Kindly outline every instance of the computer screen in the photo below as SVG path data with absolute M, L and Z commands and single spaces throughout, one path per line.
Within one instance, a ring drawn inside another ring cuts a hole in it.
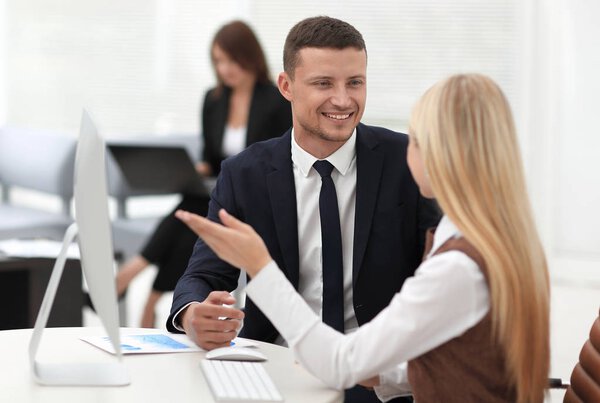
M 88 113 L 84 110 L 82 117 L 80 133 L 76 154 L 74 179 L 75 221 L 66 231 L 61 251 L 56 260 L 36 322 L 29 348 L 30 362 L 34 378 L 40 383 L 46 385 L 127 385 L 130 381 L 125 367 L 121 362 L 75 363 L 59 363 L 37 362 L 36 357 L 42 336 L 58 287 L 64 266 L 69 245 L 77 236 L 80 250 L 81 264 L 93 304 L 111 341 L 119 361 L 121 361 L 118 308 L 114 275 L 112 240 L 108 209 L 108 198 L 106 180 L 105 145 Z
M 108 206 L 105 154 L 105 144 L 88 112 L 83 110 L 79 139 L 76 154 L 74 176 L 74 188 L 75 216 L 78 229 L 78 240 L 82 267 L 94 307 L 113 343 L 116 353 L 120 355 L 119 326 L 118 308 L 114 274 L 114 258 Z
M 187 150 L 182 146 L 151 144 L 153 145 L 137 144 L 109 144 L 108 149 L 117 163 L 128 185 L 135 190 L 160 193 L 181 193 L 208 197 L 210 193 L 203 180 L 196 170 Z

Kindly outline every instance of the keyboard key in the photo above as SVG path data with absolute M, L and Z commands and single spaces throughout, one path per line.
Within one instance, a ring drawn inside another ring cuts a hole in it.
M 200 364 L 213 394 L 217 400 L 272 401 L 284 401 L 282 396 L 261 363 L 255 362 L 221 361 L 217 360 L 202 360 Z

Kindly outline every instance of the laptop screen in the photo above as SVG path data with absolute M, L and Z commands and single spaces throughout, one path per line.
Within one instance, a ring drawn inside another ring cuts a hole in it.
M 207 197 L 209 193 L 201 177 L 197 172 L 191 159 L 185 148 L 176 146 L 152 145 L 130 145 L 112 144 L 108 147 L 129 186 L 133 189 L 147 192 L 170 193 L 183 193 Z

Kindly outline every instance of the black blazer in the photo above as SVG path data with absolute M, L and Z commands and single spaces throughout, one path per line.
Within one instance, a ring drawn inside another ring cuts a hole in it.
M 355 227 L 353 255 L 353 304 L 358 323 L 363 324 L 369 321 L 387 305 L 406 279 L 413 275 L 422 258 L 426 228 L 436 225 L 439 219 L 439 211 L 434 201 L 422 198 L 407 166 L 406 155 L 408 140 L 406 135 L 360 124 L 357 128 L 356 152 L 357 172 Z M 271 255 L 297 289 L 299 278 L 299 263 L 296 198 L 291 156 L 291 130 L 281 137 L 255 144 L 236 156 L 225 161 L 210 203 L 208 217 L 217 221 L 217 212 L 221 207 L 251 225 L 263 238 Z M 176 331 L 172 325 L 173 315 L 191 301 L 203 301 L 212 290 L 230 290 L 236 289 L 239 271 L 222 261 L 199 239 L 196 243 L 186 271 L 177 284 L 167 327 L 169 331 Z M 240 336 L 270 342 L 276 339 L 278 332 L 251 300 L 246 299 L 244 326 Z
M 291 104 L 282 96 L 277 88 L 272 83 L 256 83 L 253 93 L 248 118 L 246 147 L 256 142 L 279 136 L 292 126 Z M 220 170 L 221 163 L 226 157 L 222 152 L 222 143 L 227 119 L 229 112 L 229 104 L 231 89 L 224 86 L 220 94 L 214 89 L 209 90 L 205 95 L 202 110 L 202 134 L 204 142 L 203 152 L 201 159 L 211 165 L 213 175 L 217 176 Z

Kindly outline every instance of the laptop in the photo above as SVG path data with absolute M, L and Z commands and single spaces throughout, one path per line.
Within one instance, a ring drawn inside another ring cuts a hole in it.
M 179 146 L 151 145 L 135 145 L 109 144 L 108 148 L 121 171 L 127 183 L 132 189 L 146 192 L 169 193 L 183 193 L 198 196 L 209 196 L 209 190 L 201 177 L 198 173 L 186 149 Z

